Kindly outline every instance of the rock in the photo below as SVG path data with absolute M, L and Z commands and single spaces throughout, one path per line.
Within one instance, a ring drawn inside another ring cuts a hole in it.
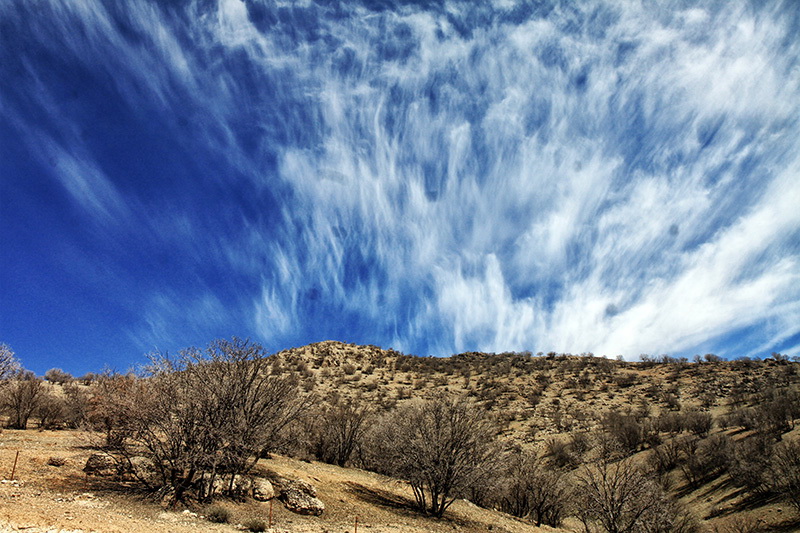
M 315 498 L 317 495 L 316 489 L 309 483 L 300 479 L 290 482 L 290 486 L 297 489 L 306 494 Z
M 262 478 L 257 478 L 253 480 L 253 498 L 258 501 L 269 501 L 275 497 L 275 491 L 273 486 L 270 481 Z
M 235 475 L 233 482 L 232 492 L 234 495 L 243 496 L 250 494 L 252 491 L 253 483 L 253 479 L 247 476 Z
M 318 516 L 324 512 L 325 508 L 324 503 L 316 497 L 316 491 L 313 486 L 306 482 L 299 480 L 293 480 L 282 484 L 279 498 L 287 509 L 293 512 L 300 514 Z
M 253 480 L 247 476 L 235 475 L 233 478 L 233 482 L 231 485 L 231 477 L 228 475 L 216 477 L 213 484 L 212 491 L 213 494 L 224 494 L 234 496 L 245 496 L 251 493 L 253 485 Z
M 112 457 L 106 454 L 99 453 L 95 453 L 88 458 L 83 470 L 87 475 L 102 476 L 111 476 L 117 474 L 117 463 Z
M 315 497 L 313 497 L 301 492 L 291 490 L 281 494 L 281 499 L 288 510 L 300 514 L 318 516 L 324 513 L 325 507 L 323 502 Z
M 126 468 L 126 473 L 132 474 L 136 478 L 142 480 L 147 480 L 153 477 L 156 471 L 154 466 L 151 460 L 145 457 L 139 456 L 134 456 L 129 459 Z

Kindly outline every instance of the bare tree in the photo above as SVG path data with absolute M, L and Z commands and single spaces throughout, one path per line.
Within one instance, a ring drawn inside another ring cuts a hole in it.
M 300 396 L 298 382 L 293 375 L 283 376 L 269 373 L 267 359 L 261 346 L 235 339 L 214 341 L 203 351 L 193 348 L 182 351 L 174 358 L 161 354 L 153 355 L 148 379 L 138 381 L 124 403 L 127 451 L 133 453 L 143 452 L 151 461 L 157 472 L 160 486 L 172 492 L 173 501 L 182 500 L 189 489 L 197 488 L 197 497 L 205 499 L 212 495 L 215 480 L 222 476 L 233 486 L 235 475 L 247 473 L 274 442 L 275 434 L 307 408 L 307 401 Z
M 9 415 L 8 427 L 15 429 L 26 429 L 29 420 L 38 407 L 44 394 L 43 382 L 30 371 L 19 370 L 10 379 L 4 391 L 2 398 L 2 409 Z
M 21 368 L 19 362 L 11 348 L 6 343 L 0 343 L 0 384 L 15 375 Z
M 796 509 L 800 510 L 800 440 L 787 440 L 776 446 L 771 463 L 772 476 L 773 480 L 772 484 L 776 491 L 780 494 Z
M 90 393 L 84 387 L 73 381 L 74 382 L 67 383 L 63 386 L 64 396 L 65 422 L 69 428 L 78 428 L 84 425 L 88 420 Z
M 499 502 L 501 510 L 518 517 L 529 518 L 538 526 L 544 524 L 554 527 L 559 527 L 566 509 L 566 488 L 562 482 L 560 473 L 548 468 L 546 462 L 533 453 L 517 452 L 509 458 L 504 481 L 500 490 Z
M 38 427 L 42 429 L 56 429 L 63 426 L 66 420 L 66 408 L 65 399 L 45 389 L 40 398 L 34 414 L 38 421 Z
M 613 411 L 605 414 L 601 422 L 604 430 L 619 443 L 623 450 L 629 455 L 637 451 L 643 443 L 643 433 L 642 426 L 636 418 L 632 415 L 627 415 Z
M 366 423 L 372 413 L 368 405 L 363 403 L 359 405 L 354 400 L 344 400 L 334 396 L 328 406 L 324 408 L 317 418 L 313 428 L 313 439 L 312 446 L 314 454 L 319 460 L 341 466 L 345 465 L 361 440 L 366 430 Z
M 444 397 L 438 397 L 415 405 L 402 408 L 395 412 L 385 425 L 379 438 L 384 444 L 383 455 L 387 472 L 410 482 L 418 507 L 424 513 L 440 517 L 459 495 L 464 494 L 487 473 L 496 457 L 496 431 L 485 410 L 463 399 L 452 400 Z
M 73 381 L 74 377 L 70 373 L 66 372 L 59 368 L 51 368 L 45 372 L 44 379 L 52 383 L 63 384 Z
M 136 388 L 142 386 L 133 374 L 123 375 L 112 371 L 106 370 L 94 380 L 86 414 L 89 423 L 95 430 L 102 431 L 104 435 L 104 446 L 111 448 L 119 448 L 132 430 L 130 420 L 132 416 L 140 416 L 134 412 L 138 410 L 133 400 L 138 396 Z
M 629 458 L 613 463 L 603 462 L 591 466 L 585 465 L 577 478 L 577 512 L 586 532 L 603 531 L 610 533 L 635 533 L 649 531 L 671 531 L 665 511 L 667 502 L 660 487 L 641 472 Z

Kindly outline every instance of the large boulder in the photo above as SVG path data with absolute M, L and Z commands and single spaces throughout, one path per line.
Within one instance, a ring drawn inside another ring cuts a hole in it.
M 100 453 L 94 453 L 88 458 L 83 470 L 87 475 L 100 476 L 112 476 L 118 474 L 118 466 L 114 458 L 106 454 Z
M 271 482 L 262 478 L 255 478 L 253 481 L 253 498 L 257 501 L 269 501 L 275 497 L 275 491 Z
M 318 516 L 324 513 L 325 507 L 323 502 L 316 497 L 316 491 L 313 486 L 306 482 L 298 480 L 287 481 L 282 483 L 279 498 L 287 509 L 293 512 L 300 514 Z

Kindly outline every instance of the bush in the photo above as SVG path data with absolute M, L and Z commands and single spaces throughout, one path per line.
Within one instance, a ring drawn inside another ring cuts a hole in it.
M 360 445 L 372 412 L 364 401 L 361 406 L 353 401 L 347 401 L 334 397 L 328 406 L 322 410 L 315 418 L 315 423 L 311 429 L 311 452 L 318 460 L 343 467 L 347 463 L 355 449 Z
M 171 491 L 174 502 L 183 500 L 187 491 L 196 490 L 196 497 L 202 500 L 210 497 L 215 478 L 224 475 L 246 474 L 275 443 L 277 433 L 298 416 L 308 405 L 308 398 L 300 396 L 299 385 L 295 376 L 275 375 L 268 371 L 270 364 L 261 346 L 234 338 L 212 342 L 204 352 L 194 348 L 182 351 L 174 358 L 157 354 L 151 357 L 150 377 L 145 380 L 132 380 L 123 396 L 116 396 L 113 403 L 117 435 L 121 438 L 117 449 L 124 457 L 144 456 L 152 463 L 156 471 L 152 484 Z
M 680 461 L 680 451 L 681 447 L 680 440 L 676 439 L 672 439 L 652 448 L 652 453 L 649 457 L 649 465 L 656 474 L 663 474 L 668 472 L 677 467 Z
M 795 509 L 800 510 L 800 440 L 784 441 L 776 447 L 772 462 L 773 476 L 773 485 L 776 491 L 784 497 Z
M 615 440 L 621 445 L 622 449 L 630 454 L 636 452 L 643 443 L 643 432 L 641 424 L 631 415 L 626 415 L 615 412 L 609 412 L 603 417 L 602 424 L 604 430 Z
M 34 414 L 39 420 L 39 427 L 43 429 L 55 429 L 63 426 L 66 420 L 66 407 L 64 399 L 46 390 L 41 396 Z
M 664 433 L 668 433 L 672 435 L 676 435 L 682 432 L 685 428 L 685 419 L 681 414 L 674 412 L 660 414 L 654 421 L 654 428 L 658 431 Z
M 57 384 L 62 384 L 70 382 L 74 379 L 72 375 L 66 372 L 59 368 L 52 368 L 45 372 L 44 379 L 49 382 Z
M 47 464 L 51 466 L 60 467 L 65 465 L 67 460 L 63 457 L 59 456 L 52 456 L 48 458 Z
M 733 454 L 730 438 L 723 434 L 710 437 L 698 443 L 694 443 L 692 438 L 683 441 L 693 443 L 685 448 L 683 459 L 680 464 L 683 474 L 690 486 L 697 486 L 718 477 L 727 471 Z
M 267 523 L 263 519 L 257 518 L 252 518 L 245 520 L 242 524 L 245 530 L 250 531 L 255 533 L 259 533 L 263 532 L 267 530 Z
M 41 403 L 45 391 L 42 381 L 29 371 L 19 370 L 12 377 L 6 387 L 2 396 L 0 406 L 8 416 L 8 427 L 15 429 L 26 429 L 29 420 Z
M 706 437 L 712 428 L 713 424 L 713 419 L 711 414 L 706 412 L 692 411 L 684 413 L 684 426 L 685 428 L 699 437 Z
M 629 458 L 613 463 L 603 462 L 593 466 L 583 466 L 577 479 L 576 498 L 578 517 L 583 524 L 585 532 L 598 530 L 610 532 L 635 531 L 664 531 L 663 526 L 671 520 L 672 506 L 658 485 L 642 473 Z
M 495 429 L 488 412 L 463 398 L 454 400 L 439 396 L 419 404 L 402 407 L 382 420 L 370 436 L 367 465 L 380 473 L 404 479 L 410 483 L 419 511 L 439 518 L 458 496 L 466 495 L 471 488 L 479 486 L 490 476 L 497 456 Z
M 510 457 L 499 488 L 498 505 L 501 510 L 518 517 L 528 518 L 535 523 L 537 527 L 543 524 L 554 527 L 560 526 L 566 510 L 566 488 L 560 480 L 561 476 L 557 471 L 549 470 L 543 461 L 531 453 L 518 452 Z
M 763 494 L 769 492 L 769 482 L 768 475 L 770 468 L 770 458 L 772 457 L 774 445 L 772 439 L 760 435 L 756 435 L 738 442 L 733 446 L 732 459 L 730 465 L 730 476 L 736 485 L 754 493 Z
M 7 345 L 3 343 L 0 343 L 0 385 L 4 381 L 14 376 L 21 368 L 19 362 L 11 348 Z
M 79 385 L 74 383 L 68 383 L 63 386 L 64 396 L 65 422 L 68 427 L 75 429 L 83 426 L 88 420 L 90 394 Z
M 227 509 L 223 507 L 218 505 L 214 505 L 206 509 L 205 515 L 207 520 L 214 523 L 228 523 L 230 519 L 230 513 Z
M 556 437 L 552 437 L 545 442 L 545 455 L 550 458 L 553 466 L 559 469 L 571 469 L 577 467 L 580 463 L 580 457 L 576 452 L 571 442 L 566 442 Z

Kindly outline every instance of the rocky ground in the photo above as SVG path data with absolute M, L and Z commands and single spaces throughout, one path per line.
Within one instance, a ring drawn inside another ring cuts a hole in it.
M 0 532 L 100 532 L 107 533 L 140 532 L 243 531 L 241 524 L 254 517 L 268 522 L 270 503 L 251 500 L 245 502 L 225 501 L 219 503 L 230 512 L 230 524 L 213 524 L 205 518 L 206 505 L 195 505 L 184 508 L 168 508 L 128 484 L 87 476 L 82 470 L 92 452 L 89 434 L 77 431 L 4 430 L 0 437 L 0 478 L 4 478 L 0 484 Z M 358 531 L 367 533 L 481 531 L 516 533 L 557 530 L 535 527 L 506 515 L 479 508 L 466 501 L 457 501 L 443 520 L 433 520 L 421 516 L 411 508 L 411 492 L 406 484 L 376 474 L 319 463 L 309 463 L 280 457 L 259 462 L 258 469 L 261 474 L 305 481 L 315 487 L 318 497 L 326 505 L 322 516 L 306 516 L 290 512 L 277 499 L 272 502 L 274 532 L 331 533 L 353 532 L 358 518 Z M 20 454 L 13 480 L 9 480 L 17 450 Z

